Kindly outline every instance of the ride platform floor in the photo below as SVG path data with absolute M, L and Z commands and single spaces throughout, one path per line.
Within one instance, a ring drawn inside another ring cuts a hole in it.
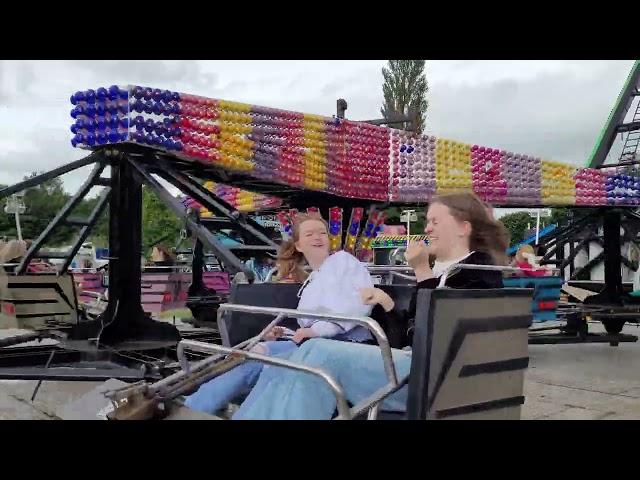
M 621 343 L 615 348 L 606 343 L 547 345 L 530 345 L 530 367 L 526 375 L 525 388 L 526 403 L 523 407 L 522 419 L 547 420 L 607 420 L 640 419 L 640 342 L 630 343 Z M 43 382 L 34 402 L 30 400 L 37 381 L 0 380 L 0 419 L 49 420 L 57 418 L 55 413 L 59 408 L 95 388 L 100 383 L 92 382 Z M 622 333 L 640 336 L 640 326 L 626 325 Z M 589 330 L 595 332 L 603 331 L 599 323 L 592 323 Z M 0 331 L 1 336 L 16 335 L 17 331 Z

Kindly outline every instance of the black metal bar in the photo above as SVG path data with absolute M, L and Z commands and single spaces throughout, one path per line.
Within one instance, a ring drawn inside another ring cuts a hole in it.
M 624 304 L 624 299 L 627 297 L 624 291 L 622 283 L 621 265 L 622 261 L 621 250 L 621 237 L 620 233 L 621 223 L 621 213 L 617 210 L 611 210 L 605 212 L 603 220 L 604 240 L 604 270 L 605 283 L 604 288 L 600 293 L 585 299 L 585 304 L 610 304 L 619 305 Z
M 102 172 L 105 166 L 103 162 L 99 162 L 95 166 L 93 170 L 87 179 L 73 197 L 69 199 L 65 205 L 51 221 L 45 229 L 33 243 L 27 252 L 25 256 L 16 269 L 18 275 L 24 274 L 30 262 L 37 254 L 42 246 L 46 241 L 54 230 L 59 226 L 68 215 L 85 197 L 94 185 L 94 181 Z M 100 157 L 94 158 L 95 163 Z M 51 256 L 48 258 L 57 258 Z M 64 257 L 56 257 L 59 258 L 66 258 Z
M 11 380 L 36 380 L 59 381 L 104 381 L 114 378 L 122 380 L 142 380 L 146 377 L 143 370 L 127 368 L 109 368 L 97 369 L 91 368 L 47 367 L 18 367 L 16 368 L 0 368 L 0 379 Z
M 196 239 L 193 251 L 192 268 L 192 282 L 188 290 L 189 297 L 195 296 L 204 291 L 205 284 L 203 278 L 203 271 L 205 263 L 204 260 L 204 251 L 202 242 L 198 239 Z
M 0 190 L 0 199 L 5 198 L 12 194 L 17 193 L 67 173 L 99 161 L 101 157 L 97 151 L 84 158 L 73 162 L 72 162 L 47 172 L 33 177 L 11 186 L 6 187 Z
M 615 211 L 606 213 L 603 220 L 604 242 L 605 284 L 608 286 L 610 291 L 623 294 L 621 270 L 621 244 L 620 235 L 621 223 L 620 214 Z
M 89 223 L 87 219 L 78 218 L 74 217 L 70 217 L 65 220 L 65 224 L 72 226 L 85 226 L 89 225 Z
M 81 230 L 76 240 L 71 248 L 68 256 L 58 271 L 60 273 L 66 272 L 78 251 L 103 213 L 110 197 L 111 192 L 111 188 L 107 187 L 101 192 L 100 197 L 94 208 L 88 218 L 86 223 Z
M 590 271 L 594 266 L 598 264 L 603 260 L 604 256 L 604 251 L 602 251 L 594 258 L 589 260 L 588 263 L 576 270 L 575 274 L 571 278 L 572 280 L 577 279 L 581 275 L 583 271 Z
M 587 244 L 587 247 L 590 241 L 590 237 L 587 237 L 580 242 L 576 247 L 572 241 L 568 241 L 570 249 L 569 256 L 563 260 L 561 267 L 563 271 L 568 266 L 570 266 L 570 275 L 573 274 L 574 266 L 574 262 L 575 258 L 582 248 L 583 249 Z
M 124 313 L 125 317 L 133 319 L 143 317 L 144 313 L 141 306 L 141 261 L 140 257 L 141 243 L 142 195 L 141 182 L 134 174 L 134 170 L 126 160 L 113 160 L 111 164 L 112 195 L 110 202 L 109 229 L 109 302 L 107 307 L 106 318 L 112 321 L 116 321 L 116 313 Z
M 0 338 L 0 348 L 16 345 L 37 340 L 41 338 L 41 334 L 38 332 L 34 332 L 32 333 L 28 333 L 4 338 Z
M 568 242 L 569 248 L 569 255 L 564 264 L 565 269 L 568 263 L 570 272 L 569 273 L 569 278 L 573 275 L 575 267 L 575 258 L 583 246 L 584 240 L 576 248 L 575 244 L 572 240 Z M 562 273 L 564 274 L 564 268 Z M 588 246 L 588 240 L 587 243 Z
M 640 129 L 640 121 L 636 121 L 638 122 L 631 122 L 620 125 L 616 128 L 616 132 L 619 133 L 628 132 L 638 130 Z
M 159 199 L 165 203 L 177 216 L 184 219 L 188 227 L 194 234 L 198 238 L 206 245 L 214 251 L 217 257 L 225 262 L 225 266 L 230 269 L 232 273 L 243 272 L 247 275 L 249 279 L 253 280 L 254 276 L 250 269 L 247 269 L 238 258 L 234 255 L 209 231 L 206 228 L 190 219 L 182 205 L 163 187 L 153 178 L 143 165 L 134 160 L 128 159 L 132 166 L 145 183 L 155 192 Z
M 236 210 L 230 205 L 216 197 L 203 186 L 187 176 L 173 169 L 169 162 L 161 161 L 162 170 L 157 173 L 178 188 L 189 195 L 208 209 L 218 214 L 222 215 L 231 221 L 239 225 L 258 240 L 276 249 L 277 246 L 268 236 L 265 229 L 255 221 L 247 216 Z
M 108 178 L 100 177 L 95 180 L 95 185 L 97 186 L 101 186 L 110 187 L 111 185 L 111 180 Z
M 570 240 L 570 237 L 581 230 L 591 222 L 599 222 L 598 216 L 605 210 L 599 209 L 598 210 L 585 216 L 574 223 L 564 227 L 558 232 L 554 231 L 544 244 L 549 249 L 543 258 L 543 262 L 549 260 L 557 251 L 558 244 Z

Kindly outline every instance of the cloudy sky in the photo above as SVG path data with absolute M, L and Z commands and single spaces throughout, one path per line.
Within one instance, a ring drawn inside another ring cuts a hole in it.
M 138 84 L 213 97 L 330 116 L 335 114 L 336 98 L 345 98 L 349 104 L 346 117 L 356 120 L 378 118 L 381 102 L 382 68 L 387 61 L 0 61 L 0 184 L 13 184 L 31 171 L 49 169 L 82 157 L 87 153 L 70 146 L 70 94 L 78 90 L 114 84 Z M 430 88 L 427 131 L 436 135 L 583 165 L 632 66 L 634 61 L 440 61 L 427 61 L 426 72 Z M 83 180 L 84 174 L 72 173 L 64 177 L 66 190 L 75 190 Z

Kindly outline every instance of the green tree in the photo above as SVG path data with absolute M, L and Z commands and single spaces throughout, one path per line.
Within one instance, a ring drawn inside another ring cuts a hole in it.
M 388 67 L 383 67 L 382 72 L 384 80 L 383 87 L 384 104 L 381 109 L 381 113 L 386 120 L 394 114 L 408 115 L 410 107 L 417 112 L 417 121 L 415 127 L 416 133 L 422 133 L 424 129 L 428 102 L 426 98 L 428 90 L 428 84 L 424 71 L 426 62 L 422 60 L 388 60 Z
M 62 180 L 58 177 L 26 190 L 24 197 L 24 202 L 27 208 L 25 214 L 21 215 L 21 223 L 23 238 L 28 239 L 36 239 L 72 196 L 64 191 Z M 50 246 L 59 246 L 70 243 L 78 235 L 78 227 L 60 224 L 52 233 L 46 244 Z M 108 212 L 105 210 L 92 230 L 89 240 L 94 242 L 98 246 L 108 246 Z M 10 238 L 17 238 L 17 233 L 14 216 L 3 213 L 6 202 L 4 198 L 0 202 L 0 236 L 6 236 Z M 69 217 L 87 218 L 97 203 L 98 197 L 82 200 L 77 207 L 70 212 Z M 40 174 L 38 172 L 33 172 L 25 177 L 25 180 Z
M 547 220 L 546 224 L 554 224 L 559 225 L 565 222 L 570 214 L 570 208 L 553 208 L 551 212 L 551 217 Z
M 532 217 L 526 212 L 517 212 L 509 214 L 503 216 L 499 219 L 504 225 L 511 235 L 511 245 L 514 245 L 523 240 L 527 230 L 528 225 L 532 223 Z
M 151 191 L 143 185 L 142 190 L 142 237 L 143 249 L 147 250 L 155 243 L 166 237 L 165 243 L 171 247 L 177 243 L 182 223 L 168 207 Z
M 58 177 L 44 182 L 34 187 L 27 189 L 24 195 L 24 202 L 27 208 L 26 212 L 21 217 L 21 223 L 23 238 L 28 239 L 34 239 L 38 237 L 69 199 L 70 195 L 64 191 L 62 180 Z M 61 244 L 70 240 L 73 233 L 73 227 L 62 225 L 53 231 L 47 243 L 49 245 L 56 246 Z M 25 180 L 38 175 L 39 173 L 33 172 L 25 178 Z M 14 217 L 10 217 L 12 224 Z M 15 233 L 15 227 L 11 230 Z

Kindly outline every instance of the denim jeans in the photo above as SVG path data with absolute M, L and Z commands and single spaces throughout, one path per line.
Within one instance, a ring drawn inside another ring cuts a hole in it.
M 316 420 L 329 419 L 333 416 L 337 404 L 334 394 L 322 379 L 314 375 L 274 366 L 266 366 L 252 391 L 232 419 L 297 419 Z M 380 349 L 378 346 L 316 338 L 312 339 L 290 352 L 289 361 L 321 369 L 331 376 L 342 386 L 348 401 L 355 405 L 388 383 Z M 405 386 L 382 402 L 382 410 L 404 412 L 407 400 L 407 386 Z M 408 375 L 411 362 L 410 352 L 393 349 L 392 353 L 398 379 Z
M 194 410 L 210 414 L 214 414 L 236 398 L 250 391 L 258 380 L 265 365 L 256 361 L 245 361 L 245 362 L 219 376 L 214 378 L 200 386 L 196 392 L 186 398 L 185 405 Z M 271 341 L 261 343 L 267 350 L 267 355 L 286 359 L 298 346 L 292 341 Z

